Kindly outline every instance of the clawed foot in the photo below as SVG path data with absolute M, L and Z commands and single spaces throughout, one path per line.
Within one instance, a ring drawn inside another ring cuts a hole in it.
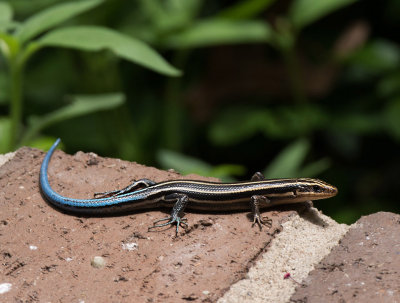
M 272 226 L 272 219 L 265 217 L 263 218 L 258 215 L 254 215 L 252 226 L 253 228 L 256 223 L 259 227 L 261 232 L 262 228 L 262 224 L 263 225 L 269 228 Z
M 158 220 L 154 222 L 153 221 L 153 226 L 148 227 L 148 231 L 150 231 L 152 229 L 165 226 L 172 225 L 176 223 L 176 236 L 178 236 L 179 226 L 180 228 L 181 224 L 186 228 L 188 227 L 187 220 L 186 218 L 181 218 L 178 216 L 174 217 L 170 216 Z M 163 221 L 168 221 L 168 222 L 160 224 L 156 224 Z

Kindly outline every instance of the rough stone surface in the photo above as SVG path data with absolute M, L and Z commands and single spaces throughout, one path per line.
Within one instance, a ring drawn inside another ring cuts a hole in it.
M 325 258 L 321 262 L 303 283 L 303 284 L 291 298 L 290 302 L 400 302 L 400 215 L 382 212 L 360 218 L 341 241 L 339 245 Z
M 174 228 L 169 228 L 155 232 L 148 232 L 147 228 L 155 220 L 163 217 L 171 210 L 152 210 L 111 217 L 81 217 L 63 213 L 49 205 L 40 194 L 38 183 L 39 169 L 44 153 L 35 149 L 21 148 L 12 159 L 0 167 L 0 268 L 1 302 L 178 302 L 183 301 L 214 302 L 224 294 L 232 284 L 244 278 L 249 268 L 268 247 L 274 235 L 281 230 L 281 223 L 297 212 L 301 215 L 309 208 L 303 205 L 276 208 L 263 213 L 273 219 L 273 226 L 260 232 L 257 228 L 251 228 L 251 219 L 246 212 L 230 213 L 186 213 L 190 228 L 181 232 L 178 238 L 174 238 Z M 133 179 L 148 178 L 157 182 L 168 179 L 185 178 L 177 174 L 115 159 L 103 158 L 91 153 L 87 154 L 80 152 L 73 156 L 56 151 L 49 167 L 49 179 L 54 189 L 62 195 L 78 198 L 91 198 L 94 192 L 101 192 L 127 186 Z M 103 269 L 91 267 L 91 260 L 96 256 L 102 256 L 107 264 Z M 212 180 L 196 176 L 184 176 L 193 179 Z
M 15 154 L 14 152 L 10 152 L 10 153 L 0 155 L 0 166 L 1 166 L 13 157 Z
M 272 302 L 270 303 L 288 302 L 291 296 L 295 291 L 297 284 L 309 275 L 308 274 L 323 257 L 330 253 L 331 249 L 336 246 L 341 237 L 347 232 L 348 226 L 344 224 L 338 224 L 330 218 L 317 213 L 315 208 L 300 217 L 296 213 L 286 222 L 282 224 L 283 228 L 273 241 L 267 252 L 263 254 L 259 261 L 250 269 L 246 278 L 234 284 L 230 289 L 217 303 L 247 302 L 251 303 Z M 284 278 L 289 274 L 291 278 Z

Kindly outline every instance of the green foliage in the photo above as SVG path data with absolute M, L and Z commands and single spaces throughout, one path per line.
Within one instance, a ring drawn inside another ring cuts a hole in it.
M 397 98 L 388 103 L 385 109 L 384 108 L 384 113 L 383 118 L 385 122 L 385 125 L 389 134 L 393 136 L 399 143 L 400 141 L 400 94 Z
M 29 143 L 31 147 L 37 148 L 43 150 L 48 150 L 54 143 L 57 138 L 56 137 L 48 136 L 40 136 L 42 137 L 37 137 L 37 138 L 33 140 Z M 63 149 L 66 147 L 62 144 L 64 143 L 61 143 L 59 148 L 62 149 Z
M 326 0 L 322 1 L 304 0 L 296 0 L 291 7 L 289 13 L 289 18 L 296 29 L 301 29 L 306 26 L 339 9 L 343 7 L 353 3 L 358 0 Z
M 349 74 L 352 80 L 357 81 L 364 81 L 369 78 L 377 76 L 395 69 L 399 66 L 400 60 L 400 48 L 396 45 L 385 40 L 381 39 L 382 40 L 373 40 L 368 43 L 362 48 L 350 56 L 349 61 L 351 68 Z
M 396 71 L 392 72 L 394 73 L 387 73 L 379 82 L 377 88 L 377 93 L 380 97 L 385 98 L 389 98 L 393 96 L 398 96 L 400 93 L 400 72 Z
M 9 151 L 7 147 L 7 145 L 10 139 L 9 137 L 11 126 L 10 119 L 9 119 L 5 117 L 0 117 L 0 153 L 5 153 Z
M 304 139 L 299 139 L 282 150 L 275 159 L 272 160 L 264 172 L 264 176 L 267 178 L 285 178 L 308 177 L 313 177 L 318 175 L 325 171 L 330 165 L 329 160 L 325 158 L 318 160 L 304 166 L 302 165 L 310 149 L 310 145 L 308 141 Z
M 275 109 L 264 109 L 254 108 L 232 107 L 222 112 L 211 125 L 209 132 L 210 139 L 216 144 L 223 145 L 229 145 L 236 144 L 253 136 L 258 133 L 263 133 L 266 137 L 279 138 L 292 138 L 309 134 L 313 130 L 318 129 L 327 123 L 328 115 L 318 107 L 312 106 L 302 106 L 296 107 L 283 107 Z
M 13 12 L 10 5 L 4 2 L 0 2 L 1 11 L 0 16 L 0 50 L 8 62 L 10 74 L 10 92 L 9 96 L 10 118 L 3 118 L 3 129 L 10 132 L 0 138 L 6 150 L 13 150 L 16 144 L 29 144 L 33 137 L 39 135 L 39 131 L 56 121 L 67 119 L 104 108 L 104 101 L 109 103 L 108 108 L 113 108 L 121 104 L 121 102 L 114 102 L 113 98 L 101 98 L 98 105 L 88 108 L 82 99 L 75 103 L 73 107 L 61 110 L 56 114 L 52 114 L 39 122 L 40 118 L 31 119 L 29 124 L 30 128 L 28 132 L 21 137 L 20 134 L 23 115 L 23 81 L 25 64 L 32 55 L 44 47 L 66 47 L 80 50 L 97 51 L 104 49 L 109 49 L 117 56 L 166 75 L 176 76 L 181 73 L 165 61 L 158 53 L 141 41 L 124 35 L 110 29 L 96 26 L 77 26 L 52 29 L 56 26 L 84 12 L 99 6 L 104 1 L 98 0 L 87 0 L 71 2 L 60 3 L 37 13 L 18 25 L 15 31 L 9 32 L 12 22 Z M 44 36 L 35 40 L 31 39 L 49 30 Z
M 180 72 L 169 64 L 163 59 L 151 48 L 141 41 L 127 36 L 106 28 L 102 28 L 97 26 L 74 26 L 51 31 L 35 42 L 35 47 L 47 47 L 45 46 L 71 48 L 88 51 L 98 51 L 104 49 L 108 49 L 121 58 L 128 60 L 163 74 L 174 76 L 180 75 Z
M 71 103 L 61 108 L 42 116 L 30 116 L 28 119 L 28 130 L 24 136 L 23 141 L 28 143 L 44 129 L 62 121 L 100 111 L 109 110 L 121 106 L 125 101 L 125 96 L 120 93 L 113 94 L 94 95 L 80 96 L 71 96 Z
M 157 158 L 163 169 L 168 169 L 172 168 L 184 175 L 191 174 L 196 174 L 204 176 L 215 177 L 220 179 L 224 181 L 233 181 L 232 175 L 241 175 L 245 172 L 245 168 L 241 165 L 229 164 L 224 164 L 213 166 L 199 159 L 181 154 L 173 151 L 162 150 L 158 152 Z
M 190 0 L 184 1 L 168 0 L 164 1 L 150 0 L 140 0 L 141 13 L 149 17 L 150 21 L 153 26 L 153 30 L 159 34 L 162 33 L 167 33 L 184 27 L 190 24 L 196 17 L 201 6 L 201 0 Z
M 57 5 L 49 8 L 38 13 L 27 19 L 17 30 L 15 34 L 16 38 L 21 44 L 25 43 L 33 38 L 39 34 L 44 32 L 60 24 L 65 21 L 93 8 L 97 6 L 103 2 L 102 0 L 86 0 L 86 1 L 63 3 Z
M 253 18 L 259 15 L 263 11 L 264 11 L 273 4 L 277 0 L 244 0 L 239 2 L 224 10 L 219 14 L 222 17 L 232 19 L 246 19 Z
M 208 20 L 204 20 L 195 23 L 189 28 L 177 34 L 169 36 L 171 37 L 165 41 L 165 45 L 172 48 L 189 48 L 209 46 L 219 43 L 225 44 L 234 43 L 243 43 L 266 42 L 271 38 L 271 31 L 269 25 L 261 21 L 238 21 L 213 18 Z
M 0 2 L 0 30 L 5 30 L 10 22 L 11 22 L 13 16 L 13 12 L 11 6 L 10 8 L 9 4 L 4 2 Z
M 8 82 L 7 84 L 8 79 L 6 74 L 4 71 L 0 70 L 0 106 L 8 103 L 8 97 L 7 92 Z
M 206 2 L 198 0 L 80 1 L 36 0 L 34 6 L 26 0 L 0 1 L 0 152 L 6 152 L 24 144 L 44 148 L 48 147 L 56 137 L 62 137 L 68 151 L 82 149 L 174 169 L 184 174 L 194 173 L 229 180 L 233 178 L 248 179 L 253 171 L 263 169 L 267 177 L 320 177 L 338 186 L 340 194 L 334 203 L 324 203 L 331 214 L 336 214 L 341 221 L 352 220 L 362 213 L 377 209 L 376 205 L 389 205 L 397 196 L 390 194 L 388 188 L 395 188 L 399 166 L 397 153 L 400 136 L 400 41 L 391 31 L 398 31 L 398 1 L 393 0 L 369 6 L 362 1 L 348 0 L 292 0 L 283 5 L 275 0 L 240 0 L 232 2 Z M 229 83 L 233 76 L 243 80 L 243 84 Z M 189 155 L 204 155 L 201 160 Z M 234 70 L 238 75 L 225 75 Z M 239 163 L 215 165 L 209 163 Z

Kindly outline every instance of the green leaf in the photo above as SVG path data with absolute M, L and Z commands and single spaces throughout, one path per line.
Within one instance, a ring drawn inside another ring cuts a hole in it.
M 339 130 L 343 131 L 347 133 L 351 133 L 359 135 L 362 134 L 373 134 L 379 133 L 382 129 L 382 119 L 380 113 L 366 113 L 353 111 L 348 114 L 337 115 L 332 116 L 332 120 L 329 126 L 332 130 Z
M 243 174 L 245 170 L 243 166 L 232 164 L 224 164 L 216 166 L 213 166 L 199 159 L 168 150 L 160 150 L 157 155 L 157 159 L 161 165 L 165 169 L 170 169 L 172 168 L 177 171 L 184 175 L 191 174 L 197 174 L 202 176 L 206 176 L 219 178 L 225 181 L 232 180 L 231 175 Z
M 303 167 L 300 171 L 298 177 L 314 177 L 322 173 L 328 169 L 331 165 L 331 161 L 327 158 L 323 158 L 321 159 L 313 162 Z
M 0 116 L 0 154 L 2 154 L 8 152 L 7 147 L 9 146 L 11 127 L 11 121 L 9 118 Z
M 286 178 L 299 177 L 299 171 L 300 167 L 304 160 L 310 148 L 310 144 L 305 139 L 300 139 L 295 142 L 291 144 L 281 151 L 278 155 L 267 167 L 264 172 L 264 176 L 267 178 Z
M 393 73 L 385 73 L 381 79 L 377 79 L 378 81 L 377 89 L 377 93 L 380 98 L 389 98 L 391 97 L 400 95 L 400 73 L 398 70 Z
M 390 134 L 400 142 L 400 98 L 397 98 L 388 103 L 384 110 L 383 115 L 385 125 L 388 133 Z
M 93 51 L 99 51 L 104 49 L 108 49 L 120 57 L 166 75 L 172 76 L 176 76 L 180 75 L 180 71 L 175 68 L 166 61 L 154 50 L 149 46 L 143 42 L 134 38 L 122 34 L 107 28 L 92 26 L 74 26 L 51 31 L 37 41 L 37 47 L 43 47 L 47 46 L 58 47 L 72 48 L 80 50 Z
M 11 23 L 13 16 L 13 11 L 11 7 L 8 3 L 0 1 L 0 31 L 4 31 L 9 27 L 7 26 Z
M 17 54 L 20 48 L 20 45 L 18 41 L 11 35 L 4 33 L 0 32 L 0 50 L 4 55 L 9 60 Z
M 230 177 L 232 176 L 238 176 L 242 175 L 246 172 L 246 168 L 244 166 L 236 164 L 220 164 L 222 165 L 217 165 L 213 167 L 213 169 L 209 175 L 220 179 L 225 182 L 230 181 L 234 181 L 234 178 Z
M 400 48 L 396 44 L 386 40 L 374 40 L 365 45 L 363 48 L 356 52 L 349 58 L 348 63 L 350 65 L 348 78 L 358 81 L 364 81 L 369 78 L 379 76 L 388 71 L 397 70 L 400 63 Z
M 33 38 L 39 34 L 54 27 L 55 26 L 75 16 L 93 8 L 97 6 L 103 2 L 102 0 L 86 0 L 84 1 L 78 1 L 65 3 L 61 3 L 49 8 L 42 11 L 34 15 L 25 21 L 17 30 L 16 34 L 20 41 L 23 43 Z
M 231 19 L 250 19 L 256 17 L 264 11 L 273 4 L 277 0 L 244 0 L 222 11 L 218 16 Z
M 52 146 L 57 138 L 49 136 L 41 136 L 37 138 L 36 138 L 29 142 L 29 146 L 32 147 L 42 150 L 49 150 L 51 146 Z M 62 141 L 58 147 L 58 149 L 63 149 L 63 146 Z
M 213 18 L 215 19 L 204 20 L 193 24 L 185 30 L 174 35 L 170 35 L 165 42 L 166 46 L 174 48 L 188 48 L 201 47 L 225 44 L 250 43 L 268 42 L 271 38 L 271 28 L 266 22 L 253 20 L 249 21 L 236 21 L 230 20 Z
M 267 137 L 278 138 L 291 138 L 301 136 L 320 128 L 328 123 L 329 119 L 328 114 L 323 111 L 316 106 L 300 106 L 298 107 L 283 107 L 272 110 L 266 109 L 238 107 L 225 110 L 211 125 L 209 132 L 210 139 L 216 144 L 221 145 L 229 145 L 236 144 L 257 134 L 262 133 Z
M 9 103 L 9 78 L 4 69 L 0 69 L 0 104 L 1 106 Z
M 183 155 L 179 153 L 167 150 L 162 150 L 157 154 L 157 159 L 161 165 L 165 169 L 170 169 L 172 168 L 178 171 L 182 174 L 186 174 L 195 173 L 202 175 L 207 175 L 212 169 L 211 165 L 201 160 L 191 157 Z
M 167 0 L 160 1 L 158 0 L 142 0 L 140 1 L 142 13 L 148 16 L 151 21 L 150 22 L 156 29 L 157 33 L 167 33 L 173 30 L 176 30 L 188 25 L 194 19 L 198 12 L 202 3 L 200 0 L 183 0 L 185 1 Z
M 336 10 L 353 3 L 358 0 L 317 0 L 319 1 L 311 0 L 295 0 L 290 8 L 289 14 L 289 18 L 296 29 L 300 30 L 302 28 L 320 19 Z
M 348 224 L 352 224 L 357 221 L 360 217 L 360 212 L 357 208 L 353 208 L 349 206 L 341 206 L 340 208 L 336 207 L 336 209 L 332 214 L 332 218 L 334 218 L 337 222 L 342 223 Z M 370 209 L 365 214 L 373 213 Z M 380 209 L 378 211 L 383 208 L 380 205 Z
M 11 4 L 14 10 L 18 16 L 29 16 L 34 14 L 41 10 L 44 10 L 53 5 L 57 3 L 64 2 L 68 2 L 65 0 L 35 0 L 34 2 L 34 6 L 32 1 L 20 0 L 4 0 Z
M 236 144 L 260 132 L 265 124 L 268 123 L 271 128 L 273 127 L 270 123 L 274 120 L 273 113 L 267 110 L 263 110 L 244 108 L 240 107 L 238 108 L 231 108 L 222 112 L 220 116 L 211 125 L 209 131 L 209 137 L 216 145 L 231 145 Z
M 49 126 L 60 122 L 69 119 L 103 110 L 107 110 L 115 108 L 121 105 L 125 102 L 125 96 L 120 93 L 111 94 L 78 96 L 72 97 L 72 103 L 60 109 L 41 117 L 31 116 L 28 121 L 28 130 L 24 136 L 21 144 L 28 144 L 40 131 Z

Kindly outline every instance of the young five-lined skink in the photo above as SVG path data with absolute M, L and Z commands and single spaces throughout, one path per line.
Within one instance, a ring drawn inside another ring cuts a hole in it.
M 275 205 L 295 203 L 328 198 L 337 195 L 337 188 L 320 180 L 307 178 L 287 179 L 274 179 L 266 180 L 261 173 L 256 173 L 250 181 L 233 183 L 220 183 L 189 180 L 174 180 L 157 183 L 147 179 L 142 179 L 135 182 L 123 189 L 102 193 L 96 193 L 92 199 L 78 199 L 65 197 L 57 193 L 51 188 L 48 178 L 48 166 L 53 153 L 60 141 L 58 138 L 44 158 L 40 171 L 40 187 L 43 194 L 50 203 L 64 210 L 78 214 L 94 215 L 109 214 L 140 209 L 148 209 L 169 206 L 173 206 L 170 216 L 156 221 L 149 229 L 176 224 L 176 235 L 181 224 L 187 226 L 186 219 L 181 216 L 186 207 L 195 210 L 226 211 L 251 209 L 253 214 L 253 227 L 256 222 L 260 226 L 270 224 L 270 220 L 266 220 L 260 216 L 260 208 L 270 207 Z

